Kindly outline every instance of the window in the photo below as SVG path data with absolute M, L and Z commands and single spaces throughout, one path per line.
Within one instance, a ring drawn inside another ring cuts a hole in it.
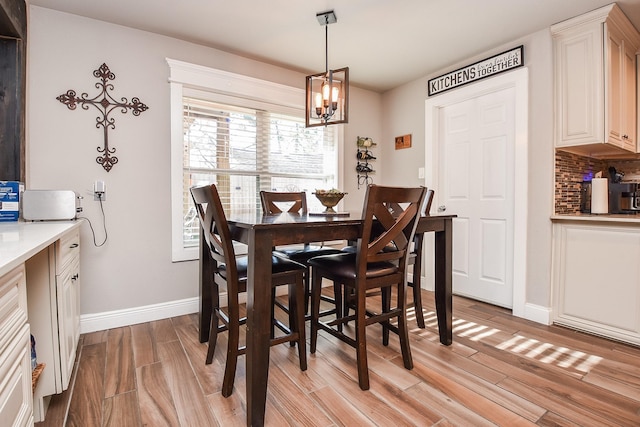
M 304 128 L 304 93 L 299 89 L 297 99 L 292 96 L 292 88 L 248 78 L 252 97 L 248 99 L 237 79 L 246 83 L 247 78 L 209 69 L 211 86 L 203 87 L 201 82 L 191 83 L 174 81 L 174 69 L 200 70 L 204 68 L 168 60 L 171 66 L 172 100 L 172 251 L 174 261 L 196 259 L 198 255 L 199 223 L 189 191 L 190 187 L 216 183 L 228 215 L 246 212 L 260 212 L 259 191 L 306 191 L 309 195 L 317 188 L 338 187 L 339 137 L 338 127 Z M 218 89 L 215 76 L 235 82 L 231 86 L 238 91 L 232 95 L 228 91 L 229 84 L 224 85 L 225 93 Z M 308 200 L 310 209 L 323 209 L 315 197 L 309 196 Z M 271 95 L 276 100 L 285 100 L 277 103 L 268 99 Z

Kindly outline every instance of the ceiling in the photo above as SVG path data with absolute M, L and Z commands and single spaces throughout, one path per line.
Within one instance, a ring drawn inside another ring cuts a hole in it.
M 471 57 L 547 27 L 553 24 L 610 3 L 611 0 L 314 0 L 175 0 L 169 1 L 141 0 L 25 0 L 30 4 L 135 28 L 197 43 L 309 74 L 325 71 L 325 27 L 318 23 L 315 14 L 334 9 L 338 22 L 328 26 L 329 68 L 350 67 L 350 83 L 366 89 L 382 92 L 450 66 Z M 640 0 L 619 0 L 618 4 L 636 27 L 640 29 Z

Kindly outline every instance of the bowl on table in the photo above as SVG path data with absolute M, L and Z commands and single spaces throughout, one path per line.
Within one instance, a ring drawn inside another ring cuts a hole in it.
M 334 191 L 324 191 L 324 192 L 316 190 L 317 191 L 313 193 L 320 202 L 326 209 L 325 209 L 324 213 L 337 213 L 333 208 L 338 204 L 347 193 Z

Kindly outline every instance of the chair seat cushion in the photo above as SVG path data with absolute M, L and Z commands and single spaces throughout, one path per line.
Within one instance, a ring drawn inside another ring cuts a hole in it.
M 344 253 L 315 257 L 310 259 L 308 263 L 312 267 L 329 271 L 333 277 L 342 277 L 349 279 L 355 280 L 356 276 L 356 253 Z M 380 277 L 398 272 L 398 268 L 393 262 L 376 262 L 374 263 L 368 263 L 367 268 L 366 277 L 371 278 Z
M 304 265 L 283 257 L 272 255 L 272 274 L 276 274 L 291 271 L 301 270 L 306 271 L 307 267 Z M 246 280 L 248 272 L 248 256 L 241 256 L 236 258 L 236 262 L 238 273 L 238 280 Z M 219 265 L 219 274 L 225 279 L 227 279 L 227 274 L 226 265 Z
M 340 252 L 352 253 L 356 253 L 357 251 L 357 246 L 355 245 L 348 245 L 350 246 L 343 247 Z M 390 244 L 383 248 L 384 253 L 385 252 L 390 252 L 395 251 L 397 250 L 395 246 L 392 244 Z
M 321 256 L 342 253 L 339 249 L 328 247 L 324 247 L 313 245 L 305 245 L 304 247 L 284 248 L 278 248 L 273 252 L 279 256 L 284 256 L 289 259 L 301 263 L 306 264 L 309 259 L 317 256 Z
M 353 245 L 349 245 L 341 249 L 342 252 L 349 253 L 356 253 L 357 251 L 357 246 Z M 416 256 L 416 253 L 412 251 L 408 253 L 409 263 L 409 264 L 413 264 L 415 260 Z M 393 247 L 389 246 L 383 249 L 383 251 L 387 252 L 397 250 Z

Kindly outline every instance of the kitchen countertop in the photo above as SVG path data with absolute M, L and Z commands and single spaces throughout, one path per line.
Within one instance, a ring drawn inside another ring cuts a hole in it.
M 57 240 L 66 232 L 80 226 L 81 221 L 54 221 L 32 222 L 19 221 L 15 222 L 0 222 L 0 277 Z
M 552 215 L 550 219 L 553 221 L 574 221 L 597 222 L 622 223 L 631 225 L 634 224 L 640 225 L 640 215 L 636 214 L 594 214 L 580 213 L 578 214 Z

